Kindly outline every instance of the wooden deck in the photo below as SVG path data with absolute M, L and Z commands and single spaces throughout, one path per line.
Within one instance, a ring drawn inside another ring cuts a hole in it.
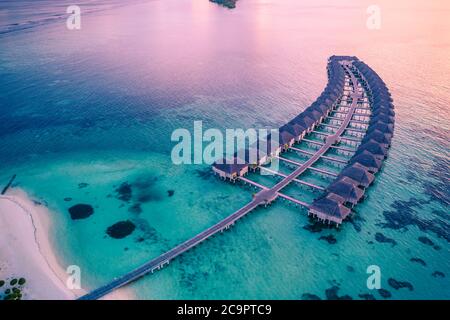
M 274 201 L 279 197 L 301 206 L 308 208 L 309 204 L 306 203 L 281 193 L 281 190 L 293 182 L 301 183 L 316 188 L 320 187 L 312 185 L 298 179 L 300 175 L 309 169 L 333 176 L 337 176 L 337 174 L 320 169 L 312 167 L 319 159 L 326 157 L 331 159 L 324 154 L 331 148 L 344 148 L 335 146 L 340 140 L 342 135 L 352 121 L 355 111 L 358 107 L 357 102 L 362 96 L 356 89 L 355 92 L 351 93 L 352 103 L 349 107 L 349 110 L 345 117 L 339 119 L 342 123 L 336 128 L 336 132 L 328 135 L 323 143 L 305 139 L 303 141 L 319 145 L 320 149 L 309 155 L 311 156 L 306 162 L 302 163 L 280 157 L 277 157 L 283 161 L 289 162 L 298 166 L 295 170 L 289 174 L 275 173 L 283 178 L 280 182 L 276 183 L 271 189 L 244 177 L 238 177 L 241 181 L 251 184 L 261 189 L 253 198 L 249 203 L 217 223 L 163 254 L 149 261 L 141 266 L 101 287 L 92 291 L 79 299 L 84 300 L 98 299 L 118 288 L 122 287 L 131 282 L 147 274 L 160 269 L 169 264 L 172 260 L 211 237 L 227 229 L 240 219 L 261 205 L 265 206 Z M 358 81 L 348 67 L 343 66 L 351 76 L 350 81 L 356 86 Z

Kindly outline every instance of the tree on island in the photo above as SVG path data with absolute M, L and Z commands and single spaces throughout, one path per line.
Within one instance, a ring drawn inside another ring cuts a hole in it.
M 211 2 L 216 3 L 223 6 L 229 8 L 229 9 L 233 9 L 237 6 L 236 5 L 237 0 L 208 0 Z
M 0 300 L 21 300 L 23 296 L 22 292 L 23 288 L 23 286 L 26 282 L 26 278 L 13 278 L 13 279 L 9 281 L 9 287 L 6 280 L 1 280 L 0 278 L 0 287 L 6 286 L 5 288 L 1 288 L 5 290 L 2 292 L 4 293 L 0 292 Z

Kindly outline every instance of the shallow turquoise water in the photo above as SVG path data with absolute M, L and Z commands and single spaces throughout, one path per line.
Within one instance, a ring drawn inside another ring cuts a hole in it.
M 306 212 L 280 201 L 267 208 L 254 211 L 222 236 L 215 237 L 174 261 L 162 271 L 140 280 L 131 286 L 140 298 L 162 299 L 246 298 L 300 299 L 305 292 L 325 298 L 325 290 L 339 285 L 339 295 L 350 295 L 357 300 L 359 294 L 368 293 L 381 297 L 366 288 L 366 267 L 375 264 L 381 267 L 383 287 L 391 292 L 393 298 L 450 298 L 450 256 L 448 142 L 450 89 L 449 38 L 432 36 L 435 29 L 450 31 L 450 26 L 434 4 L 384 5 L 384 27 L 378 32 L 367 31 L 364 21 L 365 6 L 349 1 L 346 9 L 285 0 L 274 3 L 252 0 L 241 1 L 235 11 L 229 11 L 205 1 L 156 1 L 95 12 L 83 17 L 82 30 L 75 32 L 67 31 L 63 23 L 55 22 L 1 36 L 0 65 L 0 139 L 0 182 L 17 172 L 16 184 L 52 209 L 55 223 L 52 237 L 65 263 L 82 266 L 84 287 L 94 288 L 154 257 L 218 221 L 250 200 L 254 189 L 228 184 L 212 176 L 209 166 L 172 165 L 170 133 L 177 127 L 192 129 L 194 120 L 204 120 L 204 127 L 231 128 L 279 126 L 300 112 L 319 95 L 326 82 L 326 58 L 333 54 L 355 54 L 377 71 L 391 89 L 396 107 L 396 131 L 389 157 L 365 201 L 356 208 L 355 218 L 337 230 L 309 231 Z M 104 231 L 116 221 L 132 219 L 138 227 L 132 235 L 120 240 L 109 238 Z M 94 205 L 95 213 L 86 220 L 72 221 L 66 209 L 77 202 Z M 318 194 L 305 187 L 289 186 L 285 192 L 309 202 Z M 115 190 L 124 182 L 131 184 L 132 196 L 128 202 L 120 200 Z M 331 180 L 309 172 L 301 179 L 325 186 Z M 392 288 L 387 282 L 389 278 L 410 282 L 415 290 Z M 423 23 L 407 30 L 394 21 L 410 22 L 419 19 Z M 251 176 L 255 180 L 269 186 L 276 178 L 268 176 Z M 379 242 L 374 238 L 377 233 L 394 240 L 397 244 Z M 336 240 L 335 245 L 318 238 L 332 234 Z M 419 242 L 418 237 L 427 237 L 436 247 Z M 334 169 L 324 160 L 315 167 Z M 444 272 L 445 278 L 431 276 L 435 271 Z M 409 260 L 420 257 L 427 266 Z M 142 211 L 130 209 L 139 203 Z M 281 165 L 281 171 L 287 173 L 291 170 Z M 301 159 L 297 154 L 286 156 Z

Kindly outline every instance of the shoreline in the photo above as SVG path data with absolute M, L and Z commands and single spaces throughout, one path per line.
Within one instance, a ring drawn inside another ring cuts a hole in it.
M 88 292 L 81 289 L 69 289 L 66 284 L 69 274 L 67 274 L 61 260 L 58 256 L 49 236 L 52 226 L 49 209 L 44 205 L 33 202 L 24 191 L 19 188 L 12 188 L 4 195 L 0 196 L 0 279 L 10 279 L 16 277 L 24 277 L 27 281 L 24 287 L 24 299 L 51 300 L 73 300 Z M 135 294 L 129 289 L 123 288 L 109 295 L 104 299 L 120 300 L 133 299 Z

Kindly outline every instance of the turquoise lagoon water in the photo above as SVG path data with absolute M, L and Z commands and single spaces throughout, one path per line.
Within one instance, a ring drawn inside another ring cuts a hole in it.
M 304 109 L 318 96 L 326 83 L 326 59 L 333 54 L 355 54 L 380 73 L 394 96 L 396 108 L 396 130 L 390 154 L 365 201 L 356 207 L 355 217 L 337 230 L 312 231 L 305 211 L 280 201 L 265 209 L 257 209 L 222 236 L 217 236 L 173 261 L 169 267 L 129 285 L 140 299 L 301 299 L 312 293 L 321 298 L 370 294 L 382 300 L 380 293 L 366 289 L 366 267 L 378 264 L 382 273 L 382 286 L 396 299 L 425 298 L 450 298 L 449 206 L 449 133 L 450 71 L 450 23 L 445 18 L 449 10 L 431 2 L 382 2 L 382 30 L 370 31 L 365 26 L 367 2 L 344 1 L 337 6 L 319 2 L 241 0 L 231 12 L 204 0 L 157 0 L 117 7 L 113 1 L 89 1 L 89 14 L 82 15 L 82 30 L 68 31 L 62 19 L 37 20 L 57 14 L 62 7 L 54 1 L 24 2 L 19 14 L 7 4 L 1 6 L 2 30 L 15 29 L 0 36 L 0 164 L 0 182 L 17 173 L 16 185 L 51 209 L 54 223 L 51 236 L 64 264 L 82 266 L 82 285 L 90 290 L 154 257 L 223 218 L 250 200 L 254 189 L 226 183 L 214 177 L 208 165 L 173 165 L 170 156 L 172 131 L 177 128 L 192 128 L 194 120 L 202 120 L 205 128 L 278 127 Z M 104 233 L 111 224 L 130 219 L 138 226 L 134 232 L 124 239 L 112 239 Z M 67 209 L 77 203 L 92 204 L 95 213 L 86 220 L 71 221 Z M 319 194 L 305 187 L 289 186 L 285 192 L 310 202 Z M 301 178 L 321 186 L 331 181 L 310 172 Z M 132 188 L 130 200 L 122 201 L 116 189 L 125 184 Z M 414 289 L 394 289 L 387 279 L 410 282 Z M 252 178 L 270 186 L 276 179 L 253 174 Z M 323 238 L 331 235 L 337 240 L 333 245 Z M 28 28 L 15 28 L 13 23 L 27 23 Z M 36 18 L 34 7 L 44 12 Z M 318 166 L 332 168 L 325 161 Z

